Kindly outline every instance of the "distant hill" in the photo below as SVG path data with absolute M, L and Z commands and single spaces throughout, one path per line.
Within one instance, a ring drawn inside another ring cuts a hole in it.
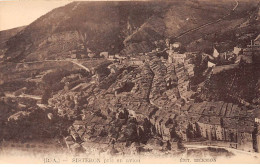
M 187 44 L 186 47 L 188 51 L 196 49 L 200 51 L 204 51 L 212 49 L 213 44 L 218 43 L 222 43 L 224 46 L 221 48 L 219 48 L 219 51 L 223 50 L 233 50 L 234 46 L 246 47 L 250 42 L 250 41 L 254 39 L 259 35 L 260 25 L 260 19 L 259 21 L 260 13 L 260 3 L 254 5 L 249 8 L 247 2 L 239 2 L 237 9 L 232 14 L 221 21 L 210 26 L 201 29 L 187 36 L 185 36 L 179 39 L 180 41 L 184 41 L 188 38 L 192 38 L 193 42 Z M 248 10 L 242 10 L 248 8 Z M 244 8 L 243 7 L 244 4 Z
M 23 27 L 19 27 L 11 29 L 0 31 L 0 48 L 4 48 L 6 43 L 8 40 L 10 38 L 14 36 L 19 32 L 25 28 L 27 26 L 21 26 Z
M 123 54 L 134 54 L 136 53 L 150 51 L 156 47 L 156 41 L 163 41 L 167 38 L 173 38 L 184 32 L 202 25 L 222 17 L 231 12 L 235 5 L 235 1 L 231 0 L 227 1 L 222 0 L 214 2 L 202 0 L 187 0 L 183 1 L 173 0 L 175 1 L 158 2 L 73 2 L 63 7 L 57 8 L 41 17 L 25 28 L 16 35 L 8 40 L 6 44 L 7 50 L 5 54 L 5 60 L 12 61 L 19 61 L 25 58 L 27 61 L 47 59 L 60 58 L 68 54 L 69 51 L 77 49 L 83 45 L 85 50 L 89 49 L 94 52 L 98 53 L 104 51 L 108 51 L 112 54 L 121 52 Z M 190 43 L 200 38 L 203 34 L 194 35 L 195 33 L 188 34 L 180 41 L 186 44 Z M 247 11 L 256 5 L 254 1 L 240 3 L 239 12 Z M 219 27 L 212 25 L 210 31 L 205 33 L 213 33 Z M 232 18 L 228 21 L 232 24 Z

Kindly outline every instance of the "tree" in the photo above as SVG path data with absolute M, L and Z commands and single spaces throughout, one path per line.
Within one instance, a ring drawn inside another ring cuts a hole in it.
M 42 97 L 41 103 L 44 104 L 48 104 L 48 100 L 51 96 L 52 92 L 50 89 L 47 88 L 45 89 L 44 90 Z
M 189 124 L 186 131 L 187 137 L 189 139 L 194 138 L 194 136 L 193 129 L 191 124 Z
M 177 148 L 181 150 L 183 150 L 185 148 L 182 142 L 182 140 L 178 140 L 177 143 Z

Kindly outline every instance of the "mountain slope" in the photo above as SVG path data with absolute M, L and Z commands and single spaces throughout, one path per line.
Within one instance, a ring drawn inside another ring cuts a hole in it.
M 62 7 L 53 10 L 35 21 L 15 36 L 9 39 L 7 43 L 7 51 L 5 54 L 5 60 L 12 61 L 19 61 L 25 59 L 28 61 L 38 60 L 63 58 L 68 56 L 70 50 L 76 50 L 84 46 L 85 52 L 88 49 L 96 53 L 104 51 L 108 51 L 113 54 L 120 52 L 124 54 L 130 54 L 150 51 L 156 47 L 154 42 L 174 37 L 188 30 L 195 28 L 208 22 L 222 17 L 230 12 L 235 4 L 234 0 L 213 2 L 201 0 L 194 1 L 192 0 L 180 1 L 176 0 L 168 2 L 113 2 L 74 2 Z M 240 7 L 239 11 L 245 11 L 252 7 L 254 3 L 245 2 Z M 182 41 L 189 43 L 198 38 L 188 35 Z M 217 28 L 213 28 L 213 32 Z
M 3 54 L 6 47 L 6 43 L 10 38 L 14 36 L 19 32 L 25 28 L 25 26 L 21 26 L 23 27 L 19 27 L 7 30 L 0 31 L 0 55 L 2 55 Z

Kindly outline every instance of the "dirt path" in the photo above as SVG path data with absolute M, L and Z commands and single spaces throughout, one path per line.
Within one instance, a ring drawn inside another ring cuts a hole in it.
M 29 62 L 15 63 L 18 64 L 31 64 L 36 63 L 51 62 L 70 62 L 74 64 L 87 71 L 90 72 L 90 69 L 81 64 L 76 61 L 78 60 L 46 60 L 42 61 L 37 61 Z

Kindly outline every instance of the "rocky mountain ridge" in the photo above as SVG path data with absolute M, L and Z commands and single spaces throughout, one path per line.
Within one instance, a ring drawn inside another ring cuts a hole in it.
M 121 52 L 121 54 L 133 54 L 146 52 L 156 48 L 159 41 L 163 41 L 167 38 L 171 38 L 179 34 L 188 30 L 204 24 L 212 20 L 217 19 L 230 12 L 235 3 L 234 1 L 216 2 L 212 4 L 207 1 L 193 1 L 187 0 L 183 3 L 179 1 L 168 1 L 164 3 L 154 2 L 108 2 L 104 3 L 92 2 L 74 2 L 62 7 L 55 9 L 38 19 L 23 30 L 7 41 L 7 51 L 5 52 L 3 60 L 14 61 L 19 61 L 25 59 L 29 61 L 36 60 L 51 59 L 55 57 L 62 57 L 72 50 L 78 49 L 79 45 L 83 45 L 85 50 L 89 49 L 97 54 L 103 51 L 107 51 L 112 54 Z M 249 3 L 241 2 L 238 13 L 252 8 L 255 3 Z M 196 39 L 194 38 L 185 38 L 185 42 L 189 43 Z

